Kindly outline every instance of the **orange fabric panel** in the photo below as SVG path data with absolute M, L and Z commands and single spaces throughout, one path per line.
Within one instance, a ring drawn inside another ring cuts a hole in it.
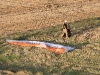
M 26 46 L 38 46 L 40 44 L 31 44 L 23 42 L 10 42 L 10 44 L 15 45 Z
M 65 49 L 63 48 L 59 48 L 57 49 L 56 49 L 55 53 L 60 54 L 65 52 Z
M 65 49 L 64 51 L 64 48 L 56 48 L 47 46 L 47 49 L 54 52 L 58 54 L 64 53 Z
M 64 53 L 65 51 L 65 49 L 63 48 L 58 48 L 47 46 L 44 44 L 33 44 L 25 42 L 9 42 L 10 44 L 15 45 L 26 46 L 30 46 L 41 47 L 45 48 L 58 54 Z

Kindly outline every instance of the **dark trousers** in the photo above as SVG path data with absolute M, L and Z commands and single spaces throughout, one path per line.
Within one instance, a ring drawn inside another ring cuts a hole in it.
M 67 29 L 68 37 L 71 37 L 71 33 L 70 29 Z

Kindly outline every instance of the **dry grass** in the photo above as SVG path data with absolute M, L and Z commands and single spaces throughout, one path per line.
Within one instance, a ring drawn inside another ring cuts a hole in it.
M 47 0 L 0 0 L 0 70 L 1 68 L 0 73 L 2 75 L 8 75 L 8 74 L 12 75 L 16 74 L 17 75 L 34 75 L 32 74 L 39 75 L 49 75 L 47 74 L 56 75 L 67 75 L 65 74 L 72 75 L 99 75 L 100 73 L 100 64 L 99 66 L 100 60 L 100 9 L 100 1 L 98 0 Z M 33 40 L 46 41 L 54 43 L 58 43 L 64 45 L 68 45 L 72 46 L 76 48 L 75 50 L 71 52 L 58 55 L 45 49 L 32 47 L 24 47 L 12 45 L 6 43 L 5 39 L 22 39 Z M 66 19 L 70 23 L 72 31 L 72 36 L 71 38 L 64 41 L 63 39 L 59 37 L 61 33 L 63 21 Z M 94 18 L 97 17 L 99 18 Z
M 33 75 L 31 74 L 42 75 L 49 75 L 47 74 L 55 75 L 59 75 L 57 74 L 63 75 L 67 74 L 76 75 L 84 75 L 89 74 L 96 75 L 100 74 L 100 64 L 99 66 L 100 56 L 100 33 L 99 35 L 100 29 L 100 19 L 98 18 L 90 18 L 92 19 L 88 19 L 72 23 L 70 23 L 72 32 L 72 36 L 70 39 L 66 39 L 66 42 L 65 42 L 59 37 L 62 29 L 62 25 L 53 26 L 47 27 L 45 27 L 39 30 L 31 30 L 24 32 L 19 32 L 12 34 L 10 34 L 6 37 L 1 38 L 0 40 L 2 41 L 0 45 L 1 46 L 3 46 L 0 49 L 0 69 L 5 70 L 9 70 L 17 74 L 22 74 L 26 75 L 28 74 Z M 5 41 L 5 39 L 21 39 L 45 41 L 48 41 L 53 43 L 57 43 L 65 45 L 69 45 L 74 47 L 76 48 L 75 50 L 71 52 L 58 55 L 52 52 L 42 48 L 28 47 L 24 47 L 12 45 L 7 44 Z

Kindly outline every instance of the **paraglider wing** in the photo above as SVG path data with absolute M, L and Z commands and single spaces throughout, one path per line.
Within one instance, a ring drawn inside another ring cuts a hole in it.
M 59 44 L 55 44 L 46 42 L 35 41 L 21 40 L 6 40 L 7 42 L 13 45 L 27 46 L 29 46 L 40 47 L 45 48 L 49 50 L 59 54 L 67 52 L 74 50 L 74 48 L 69 46 L 64 46 Z

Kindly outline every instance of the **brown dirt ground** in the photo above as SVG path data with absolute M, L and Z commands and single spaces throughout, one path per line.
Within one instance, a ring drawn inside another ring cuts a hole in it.
M 58 24 L 62 24 L 64 20 L 68 20 L 68 22 L 72 22 L 88 18 L 95 17 L 100 17 L 100 0 L 65 0 L 67 1 L 63 0 L 0 0 L 0 36 L 7 36 L 5 35 L 17 32 L 21 32 L 34 29 L 38 29 L 42 27 L 49 26 L 53 26 Z M 9 71 L 0 70 L 0 75 L 16 75 Z M 19 72 L 15 74 L 17 75 L 25 75 L 25 72 Z M 97 28 L 97 32 L 100 31 L 100 28 Z M 81 36 L 84 36 L 89 33 L 85 33 Z M 91 33 L 92 35 L 92 32 Z

